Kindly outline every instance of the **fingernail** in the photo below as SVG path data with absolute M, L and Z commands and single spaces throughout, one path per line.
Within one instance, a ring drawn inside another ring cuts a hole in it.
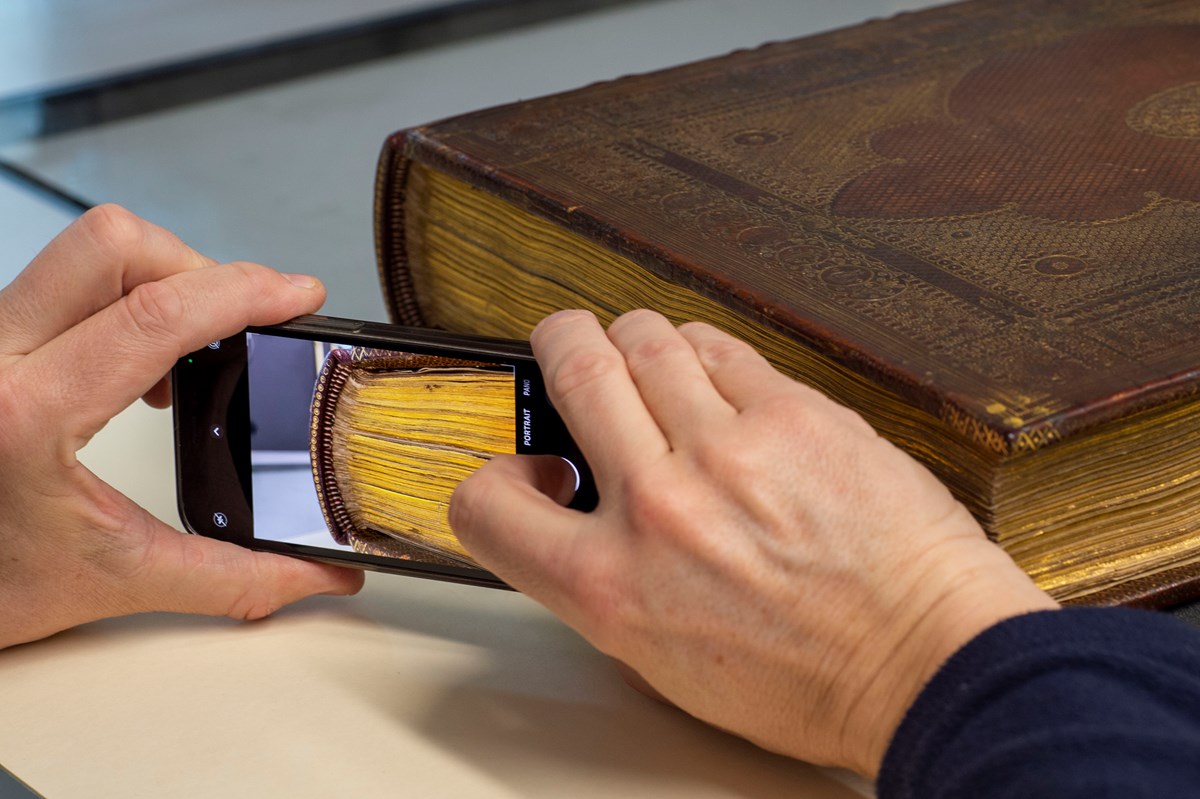
M 282 273 L 285 278 L 293 285 L 302 288 L 310 289 L 315 287 L 318 281 L 312 276 L 302 274 Z

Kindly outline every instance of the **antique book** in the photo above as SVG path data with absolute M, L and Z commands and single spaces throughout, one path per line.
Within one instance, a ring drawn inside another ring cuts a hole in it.
M 448 502 L 456 485 L 494 454 L 511 454 L 515 449 L 513 430 L 513 379 L 511 369 L 493 364 L 364 348 L 330 350 L 316 381 L 311 418 L 311 458 L 319 503 L 334 540 L 368 554 L 479 568 L 450 530 L 447 515 Z
M 510 337 L 525 336 L 543 315 L 564 307 L 589 307 L 605 320 L 634 307 L 654 307 L 677 321 L 702 318 L 752 343 L 782 370 L 861 412 L 880 432 L 928 465 L 977 516 L 990 536 L 1055 597 L 1068 602 L 1170 605 L 1200 592 L 1200 4 L 1167 0 L 980 0 L 941 7 L 479 112 L 400 132 L 386 142 L 379 165 L 376 202 L 377 246 L 382 281 L 397 321 Z

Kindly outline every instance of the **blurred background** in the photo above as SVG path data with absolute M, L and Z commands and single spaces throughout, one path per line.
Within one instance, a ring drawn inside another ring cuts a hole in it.
M 442 117 L 823 30 L 931 3 L 914 0 L 356 0 L 6 0 L 0 4 L 0 285 L 6 283 L 53 234 L 87 206 L 112 200 L 174 231 L 194 247 L 219 260 L 245 259 L 320 276 L 330 288 L 327 313 L 374 320 L 386 316 L 376 283 L 371 226 L 372 179 L 378 147 L 391 131 Z

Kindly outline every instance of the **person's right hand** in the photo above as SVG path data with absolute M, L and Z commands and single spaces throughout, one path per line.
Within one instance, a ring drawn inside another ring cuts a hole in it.
M 976 634 L 1008 616 L 1057 606 L 984 535 L 974 519 L 925 468 L 878 436 L 858 415 L 780 374 L 748 346 L 702 323 L 675 328 L 659 315 L 643 311 L 623 315 L 605 332 L 590 314 L 566 311 L 547 318 L 534 332 L 533 344 L 551 396 L 596 474 L 601 503 L 590 515 L 562 508 L 564 471 L 553 460 L 511 456 L 493 459 L 460 486 L 451 505 L 451 524 L 473 555 L 488 568 L 559 615 L 603 651 L 628 664 L 664 697 L 696 716 L 784 754 L 874 774 L 904 712 L 941 663 Z
M 0 648 L 40 638 L 86 621 L 143 611 L 160 610 L 258 618 L 310 593 L 355 593 L 364 582 L 361 572 L 249 550 L 227 543 L 176 532 L 96 477 L 76 459 L 76 453 L 112 417 L 143 395 L 149 403 L 164 407 L 170 399 L 165 376 L 179 357 L 251 325 L 273 324 L 319 308 L 325 291 L 316 278 L 286 275 L 249 262 L 219 265 L 188 248 L 177 237 L 113 205 L 89 211 L 49 244 L 0 295 L 0 591 Z

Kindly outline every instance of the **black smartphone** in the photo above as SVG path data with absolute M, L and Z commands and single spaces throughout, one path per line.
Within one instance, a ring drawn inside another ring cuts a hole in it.
M 178 506 L 185 530 L 257 549 L 341 564 L 473 584 L 505 587 L 501 580 L 475 563 L 450 530 L 446 516 L 450 494 L 459 482 L 495 454 L 509 453 L 559 456 L 573 468 L 577 486 L 570 507 L 590 511 L 598 497 L 588 465 L 547 397 L 540 372 L 527 343 L 313 315 L 268 328 L 252 328 L 180 358 L 172 373 Z

